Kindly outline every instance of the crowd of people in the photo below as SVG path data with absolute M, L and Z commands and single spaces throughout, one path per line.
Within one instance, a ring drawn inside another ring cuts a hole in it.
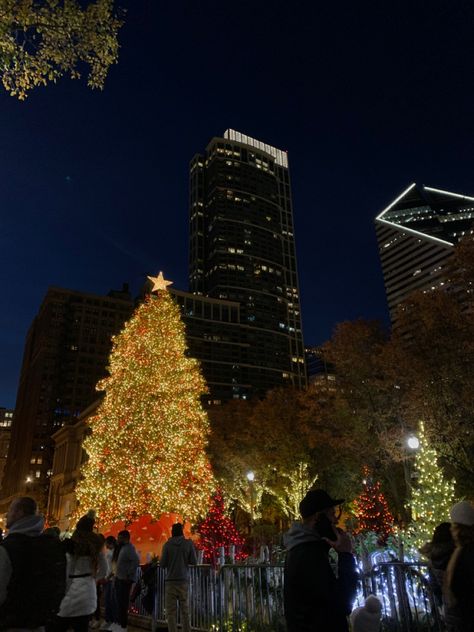
M 0 542 L 0 632 L 87 632 L 92 629 L 114 632 L 126 632 L 131 590 L 136 578 L 140 560 L 127 530 L 119 531 L 117 538 L 96 533 L 93 513 L 80 518 L 71 537 L 61 540 L 58 527 L 44 528 L 44 520 L 32 498 L 22 497 L 13 501 L 7 513 L 7 536 Z M 383 606 L 375 595 L 369 595 L 363 606 L 352 609 L 359 579 L 350 536 L 338 526 L 340 499 L 333 499 L 325 490 L 310 490 L 300 504 L 301 521 L 294 524 L 285 536 L 286 557 L 284 573 L 284 608 L 287 632 L 380 632 Z M 451 522 L 440 524 L 422 551 L 429 561 L 432 591 L 445 622 L 447 632 L 474 632 L 474 506 L 466 500 L 455 504 L 451 511 Z M 197 563 L 193 541 L 185 538 L 182 524 L 175 523 L 170 538 L 164 545 L 159 565 L 166 569 L 165 604 L 169 632 L 177 632 L 177 607 L 179 603 L 182 632 L 190 632 L 189 609 L 189 567 Z M 329 554 L 331 550 L 337 553 L 337 569 L 330 563 Z
M 139 556 L 130 541 L 130 533 L 126 530 L 120 531 L 116 540 L 112 535 L 106 538 L 94 530 L 95 520 L 91 513 L 79 519 L 70 538 L 60 539 L 60 530 L 55 527 L 44 529 L 44 518 L 37 513 L 36 501 L 28 497 L 22 497 L 13 501 L 7 513 L 6 526 L 9 532 L 0 544 L 0 630 L 47 632 L 88 632 L 89 628 L 126 632 L 130 592 L 139 564 Z M 100 599 L 102 592 L 104 596 L 105 612 L 105 623 L 101 625 Z
M 342 504 L 343 499 L 333 499 L 323 490 L 310 490 L 300 504 L 301 523 L 295 523 L 285 537 L 286 554 L 284 592 L 287 632 L 349 632 L 349 623 L 353 632 L 380 632 L 383 607 L 375 595 L 370 595 L 363 606 L 352 610 L 358 579 L 350 536 L 337 526 L 338 520 L 336 508 Z M 433 592 L 444 621 L 446 632 L 474 632 L 474 507 L 469 501 L 461 501 L 451 508 L 451 522 L 437 526 L 432 541 L 420 551 L 429 559 L 430 577 Z M 337 574 L 333 572 L 329 559 L 329 553 L 331 549 L 337 552 Z

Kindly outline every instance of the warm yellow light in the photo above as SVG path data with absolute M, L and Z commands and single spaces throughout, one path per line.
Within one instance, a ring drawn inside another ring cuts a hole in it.
M 147 278 L 152 281 L 154 285 L 153 284 L 152 292 L 166 290 L 169 285 L 173 284 L 173 282 L 165 280 L 162 271 L 160 271 L 157 277 L 148 276 Z
M 176 513 L 191 521 L 206 514 L 214 487 L 214 481 L 205 450 L 209 431 L 209 421 L 199 398 L 208 390 L 197 361 L 186 356 L 185 332 L 178 307 L 167 291 L 160 291 L 157 295 L 149 296 L 137 309 L 120 334 L 114 337 L 108 376 L 96 386 L 106 394 L 95 415 L 87 420 L 92 432 L 83 443 L 89 459 L 82 468 L 83 478 L 76 489 L 80 513 L 95 508 L 102 523 L 120 519 L 131 520 L 148 513 L 157 518 L 165 512 Z

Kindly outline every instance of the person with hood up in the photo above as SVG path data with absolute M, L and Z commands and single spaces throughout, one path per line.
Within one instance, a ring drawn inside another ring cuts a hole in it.
M 446 622 L 449 632 L 474 632 L 474 507 L 469 501 L 462 501 L 455 504 L 450 510 L 451 524 L 451 530 L 456 547 L 447 566 L 445 580 Z
M 165 584 L 165 603 L 168 627 L 168 632 L 177 632 L 176 616 L 177 612 L 177 602 L 179 602 L 183 632 L 190 632 L 188 593 L 189 579 L 189 566 L 197 564 L 196 554 L 192 541 L 184 537 L 183 526 L 180 522 L 172 525 L 172 537 L 165 543 L 160 561 L 160 566 L 167 569 Z
M 287 550 L 284 574 L 284 606 L 288 632 L 348 632 L 347 618 L 351 611 L 356 589 L 358 576 L 356 570 L 351 541 L 348 535 L 337 527 L 336 507 L 345 501 L 341 499 L 332 499 L 325 490 L 318 489 L 308 491 L 299 505 L 302 523 L 295 522 L 284 537 L 284 543 Z M 338 554 L 338 572 L 336 577 L 330 564 L 328 554 L 332 547 Z
M 354 609 L 350 616 L 352 632 L 380 632 L 382 609 L 382 605 L 379 599 L 374 595 L 370 595 L 366 598 L 364 606 Z
M 96 581 L 104 577 L 106 573 L 106 563 L 102 550 L 104 543 L 104 537 L 93 531 L 95 520 L 91 513 L 80 518 L 70 539 L 66 541 L 67 573 L 67 588 L 53 627 L 54 632 L 66 632 L 69 628 L 76 632 L 87 632 L 91 615 L 96 611 L 97 601 Z

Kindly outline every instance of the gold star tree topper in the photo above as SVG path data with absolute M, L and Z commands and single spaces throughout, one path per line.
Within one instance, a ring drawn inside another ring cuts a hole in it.
M 173 283 L 172 281 L 165 280 L 162 271 L 160 271 L 157 277 L 148 276 L 147 278 L 153 282 L 153 287 L 151 291 L 152 292 L 164 290 L 167 290 L 167 287 Z

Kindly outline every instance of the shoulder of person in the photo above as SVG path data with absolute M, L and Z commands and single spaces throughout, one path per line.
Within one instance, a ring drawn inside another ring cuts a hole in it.
M 0 575 L 1 573 L 3 568 L 11 568 L 11 564 L 9 555 L 5 546 L 3 546 L 3 541 L 0 545 Z

